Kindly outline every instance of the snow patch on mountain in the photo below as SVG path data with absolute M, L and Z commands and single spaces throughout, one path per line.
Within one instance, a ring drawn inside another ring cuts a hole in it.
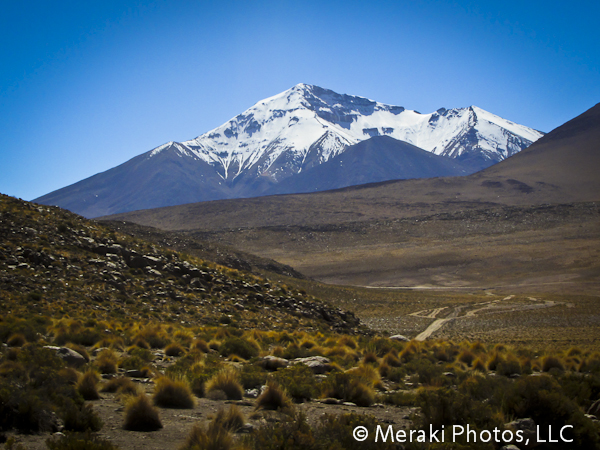
M 476 153 L 495 162 L 502 160 L 530 145 L 542 136 L 540 132 L 504 119 L 475 106 L 447 110 L 443 108 L 430 114 L 423 114 L 397 106 L 384 104 L 362 97 L 341 94 L 315 86 L 299 84 L 288 90 L 261 101 L 224 124 L 194 139 L 181 143 L 168 143 L 154 149 L 149 156 L 172 147 L 182 155 L 203 160 L 215 168 L 222 179 L 232 181 L 253 168 L 258 176 L 267 176 L 276 181 L 302 171 L 308 159 L 312 165 L 322 163 L 343 152 L 346 147 L 375 136 L 387 136 L 410 143 L 435 154 L 457 158 L 467 153 Z

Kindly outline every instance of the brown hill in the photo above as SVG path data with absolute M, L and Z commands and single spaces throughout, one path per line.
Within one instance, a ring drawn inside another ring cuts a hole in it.
M 598 200 L 600 196 L 600 103 L 586 112 L 554 130 L 524 151 L 488 169 L 466 177 L 459 177 L 393 181 L 356 186 L 319 193 L 275 196 L 196 203 L 120 214 L 105 217 L 116 220 L 124 220 L 168 230 L 216 230 L 228 228 L 295 225 L 333 224 L 341 222 L 411 217 L 416 215 L 474 209 L 498 205 L 527 205 L 547 203 L 563 203 Z
M 600 287 L 600 226 L 598 205 L 593 202 L 600 198 L 599 158 L 600 152 L 600 104 L 553 131 L 526 150 L 488 169 L 466 177 L 392 181 L 304 195 L 286 195 L 200 203 L 129 213 L 111 217 L 169 230 L 182 230 L 196 238 L 227 245 L 284 263 L 309 276 L 329 283 L 380 286 L 422 287 L 452 289 L 499 288 L 515 291 L 591 292 Z

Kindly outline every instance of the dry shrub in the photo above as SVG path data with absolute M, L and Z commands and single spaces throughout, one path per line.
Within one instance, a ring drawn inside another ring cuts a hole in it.
M 506 359 L 498 363 L 497 369 L 497 373 L 501 375 L 508 376 L 515 374 L 521 374 L 522 372 L 519 360 L 511 353 L 509 353 Z
M 459 352 L 457 347 L 451 342 L 446 342 L 442 343 L 436 343 L 433 347 L 432 351 L 434 356 L 438 361 L 449 362 L 454 362 L 456 357 Z
M 399 355 L 399 357 L 402 362 L 408 362 L 415 358 L 419 352 L 420 350 L 419 345 L 414 341 L 410 341 L 402 351 Z
M 183 345 L 188 346 L 190 345 L 194 338 L 192 333 L 188 330 L 179 330 L 175 332 L 173 336 L 176 341 Z
M 316 345 L 316 343 L 312 340 L 303 340 L 300 345 L 301 348 L 309 350 L 314 348 Z
M 374 387 L 379 387 L 381 384 L 381 377 L 379 371 L 371 365 L 367 364 L 362 364 L 349 370 L 346 372 L 355 377 L 361 382 L 369 386 Z
M 140 348 L 148 350 L 150 349 L 150 345 L 145 339 L 141 338 L 136 338 L 133 344 L 133 345 Z
M 189 409 L 194 407 L 194 398 L 187 380 L 183 379 L 173 379 L 162 376 L 155 383 L 155 389 L 153 397 L 154 404 L 161 407 L 172 408 L 182 408 Z
M 128 377 L 121 377 L 117 378 L 114 378 L 102 386 L 101 392 L 118 393 L 122 395 L 137 395 L 139 390 L 137 385 Z
M 486 349 L 485 345 L 478 341 L 476 342 L 471 344 L 470 346 L 470 350 L 475 353 L 486 353 L 487 350 Z
M 234 432 L 241 428 L 245 423 L 245 419 L 243 414 L 240 408 L 236 405 L 230 405 L 226 412 L 223 408 L 219 409 L 214 419 L 213 418 L 214 423 L 219 424 L 223 429 Z
M 24 345 L 27 341 L 23 333 L 17 333 L 16 334 L 12 334 L 8 339 L 6 344 L 10 347 L 20 347 Z
M 77 385 L 79 378 L 79 374 L 74 368 L 70 367 L 66 367 L 59 370 L 59 377 L 67 383 L 67 384 L 72 385 Z
M 523 375 L 524 374 L 531 374 L 532 372 L 532 362 L 531 358 L 527 357 L 521 357 L 519 362 L 522 370 Z
M 542 370 L 543 372 L 547 372 L 551 370 L 552 369 L 564 370 L 564 367 L 561 361 L 556 357 L 552 355 L 548 355 L 542 359 Z
M 492 355 L 490 359 L 488 360 L 487 365 L 488 370 L 492 371 L 496 371 L 499 365 L 503 362 L 504 362 L 504 358 L 499 352 L 495 351 Z
M 275 346 L 271 351 L 271 355 L 274 356 L 281 358 L 284 354 L 285 352 L 285 348 L 281 346 L 277 345 L 279 346 Z
M 190 349 L 192 351 L 199 351 L 203 353 L 209 353 L 210 349 L 207 342 L 205 340 L 201 339 L 197 339 L 192 342 Z
M 324 356 L 331 357 L 338 357 L 345 358 L 348 354 L 348 348 L 344 346 L 336 346 L 326 350 Z
M 376 354 L 374 352 L 370 351 L 369 351 L 365 353 L 363 357 L 363 362 L 368 364 L 369 363 L 377 363 L 378 359 Z
M 179 450 L 229 450 L 233 448 L 233 440 L 228 430 L 225 429 L 217 423 L 213 421 L 209 425 L 207 430 L 203 429 L 200 425 L 195 425 L 188 436 L 184 445 L 179 448 Z
M 95 364 L 99 371 L 104 374 L 113 374 L 117 372 L 118 357 L 114 351 L 107 349 L 101 351 L 96 359 Z
M 292 406 L 292 402 L 286 391 L 275 381 L 268 382 L 266 390 L 257 398 L 255 409 L 264 409 L 271 410 L 284 409 Z
M 212 339 L 214 340 L 209 341 L 208 346 L 210 350 L 212 350 L 219 351 L 219 350 L 221 343 L 220 341 L 216 340 Z
M 388 364 L 384 362 L 382 362 L 379 367 L 379 373 L 381 377 L 387 377 L 390 372 L 391 368 L 392 367 Z
M 185 353 L 184 349 L 180 344 L 175 342 L 170 344 L 164 349 L 165 353 L 166 356 L 175 357 L 179 356 Z
M 229 367 L 222 370 L 215 374 L 212 378 L 207 381 L 205 388 L 207 395 L 213 391 L 222 391 L 229 400 L 241 400 L 244 392 L 240 380 L 239 373 L 234 369 Z
M 123 426 L 124 429 L 134 431 L 154 431 L 162 428 L 162 424 L 159 418 L 158 410 L 152 404 L 146 394 L 143 393 L 135 397 L 132 397 L 125 407 L 125 418 Z
M 91 369 L 88 369 L 83 375 L 79 381 L 77 385 L 77 390 L 82 397 L 86 400 L 96 400 L 100 398 L 97 388 L 97 385 L 100 379 L 98 373 Z
M 398 367 L 402 364 L 400 360 L 393 352 L 389 352 L 384 356 L 383 361 L 384 364 L 387 364 L 392 367 Z
M 465 364 L 470 367 L 471 367 L 474 360 L 475 360 L 475 356 L 471 351 L 467 350 L 463 350 L 459 355 L 457 360 Z
M 375 400 L 375 393 L 372 387 L 362 382 L 355 376 L 351 373 L 336 373 L 329 376 L 323 386 L 323 396 L 336 398 L 355 403 L 359 406 L 369 406 L 373 404 Z
M 147 348 L 151 347 L 156 349 L 163 348 L 168 344 L 169 340 L 166 336 L 160 325 L 153 326 L 148 326 L 141 330 L 136 336 L 134 345 L 138 345 L 137 343 L 139 340 L 142 345 L 146 344 L 148 346 L 142 348 Z
M 357 348 L 357 344 L 355 340 L 351 337 L 349 336 L 343 336 L 338 340 L 338 344 L 342 346 L 346 346 L 352 349 L 356 349 Z
M 485 360 L 481 358 L 478 358 L 473 362 L 472 369 L 481 372 L 485 372 L 486 370 L 486 364 Z

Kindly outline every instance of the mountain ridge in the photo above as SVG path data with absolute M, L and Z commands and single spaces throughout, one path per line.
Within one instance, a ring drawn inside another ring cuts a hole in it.
M 191 140 L 180 142 L 171 141 L 107 171 L 35 199 L 39 203 L 57 205 L 89 217 L 141 209 L 201 201 L 261 196 L 277 190 L 272 188 L 282 181 L 328 161 L 346 151 L 350 146 L 374 137 L 386 136 L 409 143 L 438 156 L 445 156 L 467 162 L 472 171 L 480 170 L 519 152 L 541 137 L 542 133 L 498 117 L 475 106 L 451 109 L 441 108 L 430 114 L 421 114 L 403 107 L 384 104 L 363 97 L 341 94 L 316 86 L 301 84 L 260 102 L 222 125 Z M 375 181 L 366 176 L 366 182 Z

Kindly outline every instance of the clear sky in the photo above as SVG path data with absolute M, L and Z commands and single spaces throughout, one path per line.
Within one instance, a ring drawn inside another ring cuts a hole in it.
M 599 0 L 574 2 L 510 0 L 495 1 L 301 1 L 226 1 L 0 0 L 0 192 L 29 200 L 115 166 L 168 141 L 189 140 L 223 123 L 262 99 L 276 94 L 302 82 L 427 113 L 442 108 L 476 105 L 505 118 L 547 132 L 600 102 L 600 4 Z

